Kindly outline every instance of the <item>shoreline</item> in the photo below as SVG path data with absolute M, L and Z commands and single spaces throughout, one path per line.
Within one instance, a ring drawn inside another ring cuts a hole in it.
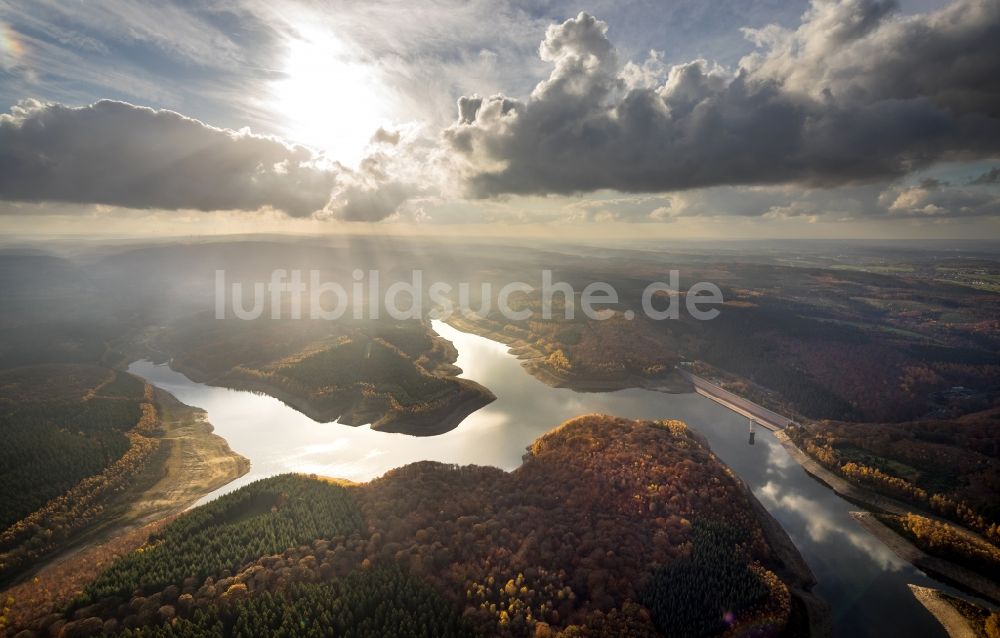
M 783 430 L 786 425 L 793 424 L 793 420 L 728 391 L 709 381 L 684 370 L 676 369 L 676 374 L 684 379 L 691 387 L 686 392 L 694 392 L 740 415 L 750 419 L 773 433 L 792 459 L 798 463 L 806 473 L 845 500 L 876 512 L 903 515 L 910 512 L 917 512 L 941 520 L 936 516 L 852 483 L 823 466 L 800 449 Z M 1000 603 L 1000 588 L 988 580 L 947 560 L 931 556 L 911 545 L 913 552 L 902 552 L 899 542 L 910 544 L 867 513 L 853 516 L 866 530 L 908 562 L 935 579 L 954 584 L 977 595 Z M 562 377 L 537 364 L 545 356 L 535 346 L 491 329 L 483 328 L 466 319 L 452 317 L 447 323 L 456 329 L 474 334 L 507 346 L 509 353 L 520 359 L 522 368 L 550 387 L 566 387 L 580 392 L 595 391 L 611 391 L 628 387 L 638 387 L 655 391 L 667 391 L 645 382 L 635 383 L 636 379 L 627 378 L 609 388 L 596 381 L 593 389 L 586 387 L 578 388 L 575 380 Z M 886 535 L 866 525 L 865 514 L 875 525 L 885 528 Z M 761 505 L 761 509 L 787 539 L 787 534 Z M 779 534 L 769 534 L 769 542 L 780 539 Z M 831 628 L 810 627 L 818 631 L 827 630 L 827 636 Z M 809 601 L 800 596 L 800 600 L 808 605 Z M 807 597 L 812 595 L 807 589 L 803 592 Z M 818 605 L 826 604 L 817 598 Z M 898 536 L 895 543 L 891 536 Z
M 711 447 L 702 434 L 684 424 L 684 432 L 716 463 L 734 479 L 736 490 L 734 496 L 741 490 L 761 530 L 771 555 L 761 560 L 760 565 L 770 571 L 785 585 L 792 599 L 791 614 L 783 632 L 796 632 L 807 629 L 808 635 L 826 638 L 832 635 L 832 615 L 830 605 L 810 591 L 816 583 L 814 575 L 785 531 L 753 494 L 747 483 L 737 476 L 711 451 Z M 130 538 L 107 563 L 142 546 L 152 530 L 153 534 L 174 517 L 168 517 L 149 525 L 145 528 L 132 530 L 134 538 Z M 302 476 L 335 484 L 360 487 L 382 479 L 385 475 L 360 483 L 327 476 L 298 473 Z M 33 616 L 30 622 L 40 622 L 50 618 L 65 622 L 70 616 L 59 613 L 59 605 L 47 605 L 54 608 Z M 610 417 L 606 415 L 583 415 L 554 426 L 535 440 L 537 441 L 556 432 L 572 421 L 590 416 L 626 420 L 619 417 Z M 530 459 L 526 456 L 517 468 L 501 471 L 510 476 L 522 469 Z M 85 571 L 76 577 L 85 585 L 95 576 Z M 89 558 L 100 546 L 93 546 L 80 553 Z M 652 513 L 643 510 L 639 516 L 654 517 Z M 24 627 L 25 622 L 19 621 L 15 627 Z M 656 427 L 654 422 L 646 421 L 650 427 Z M 627 419 L 636 424 L 644 421 Z M 420 461 L 400 467 L 420 464 Z
M 13 597 L 15 602 L 11 614 L 36 615 L 36 609 L 20 609 L 17 602 L 24 600 L 24 605 L 32 605 L 32 591 L 62 592 L 51 596 L 54 602 L 68 602 L 77 590 L 95 577 L 99 568 L 109 563 L 107 557 L 121 554 L 143 544 L 148 536 L 174 517 L 184 512 L 202 497 L 249 472 L 250 461 L 230 448 L 226 440 L 215 433 L 203 410 L 185 404 L 164 390 L 153 386 L 159 414 L 158 435 L 160 446 L 149 466 L 143 469 L 128 489 L 104 505 L 107 516 L 7 584 L 0 592 L 0 597 Z M 46 615 L 42 609 L 35 617 Z
M 771 568 L 786 585 L 789 589 L 790 594 L 802 604 L 808 625 L 808 635 L 812 638 L 830 638 L 833 634 L 833 613 L 830 604 L 812 591 L 818 583 L 817 579 L 787 532 L 773 515 L 763 506 L 743 480 L 739 479 L 751 504 L 756 518 L 761 525 L 767 542 L 782 565 Z
M 467 379 L 454 378 L 460 387 L 458 394 L 450 400 L 446 406 L 431 409 L 425 414 L 403 414 L 394 417 L 395 412 L 376 412 L 368 413 L 359 411 L 321 410 L 305 398 L 263 382 L 240 379 L 227 379 L 198 381 L 187 373 L 183 367 L 174 368 L 170 363 L 170 368 L 186 376 L 193 381 L 216 387 L 234 390 L 261 393 L 279 401 L 321 425 L 333 423 L 350 427 L 359 427 L 370 424 L 372 429 L 377 431 L 407 434 L 413 436 L 435 436 L 454 429 L 470 414 L 494 401 L 496 396 L 483 386 Z M 380 419 L 367 419 L 371 415 L 383 415 Z
M 910 584 L 909 586 L 914 596 L 935 618 L 942 626 L 950 638 L 978 638 L 975 630 L 969 625 L 968 621 L 962 614 L 943 598 L 938 590 Z
M 776 564 L 769 566 L 780 578 L 797 604 L 799 624 L 808 626 L 809 635 L 824 638 L 832 636 L 832 612 L 829 604 L 812 591 L 817 582 L 809 566 L 780 523 L 771 515 L 742 479 L 737 478 L 751 506 L 754 517 L 760 524 L 767 542 L 774 554 Z M 707 440 L 695 430 L 688 429 L 702 445 L 711 450 Z M 531 371 L 525 363 L 523 353 L 520 357 L 511 347 L 510 353 L 522 360 L 522 365 L 527 371 Z M 476 405 L 468 413 L 478 410 L 483 405 Z M 338 482 L 342 479 L 324 477 L 324 479 Z M 478 334 L 489 340 L 491 335 Z M 465 418 L 466 413 L 462 413 L 459 421 Z M 551 383 L 545 383 L 550 386 L 561 387 Z M 659 387 L 646 387 L 655 391 Z M 607 391 L 596 388 L 592 391 Z M 474 401 L 479 397 L 470 397 Z M 465 383 L 469 380 L 459 379 Z M 452 326 L 460 330 L 460 326 Z M 456 408 L 462 407 L 461 402 Z M 632 384 L 626 387 L 636 387 Z
M 446 412 L 443 408 L 429 410 L 428 414 L 410 415 L 372 424 L 371 428 L 376 431 L 390 433 L 400 433 L 412 436 L 436 436 L 450 431 L 458 427 L 468 416 L 496 400 L 496 396 L 487 388 L 471 380 L 456 378 L 461 388 L 458 397 L 448 402 Z M 417 427 L 420 431 L 414 431 Z
M 408 412 L 393 410 L 366 410 L 356 406 L 320 408 L 308 397 L 297 394 L 264 381 L 233 376 L 230 372 L 216 378 L 195 367 L 170 359 L 165 362 L 171 370 L 182 374 L 192 381 L 215 387 L 241 391 L 257 392 L 274 398 L 320 424 L 334 423 L 351 427 L 370 425 L 374 431 L 405 434 L 418 437 L 439 435 L 454 429 L 469 415 L 496 400 L 495 395 L 487 388 L 471 380 L 458 377 L 462 370 L 452 362 L 439 362 L 431 369 L 424 367 L 428 372 L 442 378 L 454 380 L 458 385 L 458 392 L 442 405 L 432 407 L 423 412 Z M 451 343 L 432 332 L 433 337 L 457 359 L 457 351 Z
M 884 524 L 874 516 L 875 512 L 904 516 L 908 513 L 915 513 L 967 530 L 935 515 L 852 483 L 823 466 L 804 452 L 782 431 L 774 434 L 794 460 L 800 464 L 805 472 L 844 499 L 870 511 L 851 513 L 852 517 L 869 533 L 885 545 L 903 560 L 935 580 L 952 585 L 970 594 L 1000 604 L 1000 587 L 987 578 L 946 559 L 930 555 Z
M 808 630 L 808 635 L 812 638 L 830 638 L 833 634 L 833 613 L 830 604 L 812 591 L 818 582 L 814 574 L 797 547 L 781 524 L 764 506 L 757 498 L 748 484 L 740 477 L 730 470 L 732 476 L 742 489 L 756 519 L 760 525 L 766 541 L 773 552 L 778 563 L 766 566 L 787 586 L 792 598 L 801 604 Z M 714 456 L 711 446 L 705 436 L 685 423 L 688 432 Z M 722 460 L 718 459 L 728 469 L 730 468 Z
M 148 485 L 134 500 L 126 516 L 146 523 L 184 511 L 204 496 L 248 473 L 250 468 L 250 460 L 231 449 L 227 440 L 216 433 L 204 410 L 185 404 L 168 392 L 154 386 L 156 400 L 161 412 L 161 427 L 164 431 L 160 438 L 162 447 L 169 447 L 167 458 L 156 468 L 150 468 L 144 475 Z
M 863 527 L 887 546 L 898 556 L 933 578 L 955 586 L 972 595 L 978 596 L 996 603 L 1000 603 L 1000 587 L 985 577 L 950 561 L 932 556 L 880 521 L 870 512 L 851 512 L 851 516 Z
M 809 475 L 830 489 L 843 499 L 866 508 L 880 512 L 901 515 L 918 510 L 890 497 L 884 496 L 868 489 L 854 484 L 823 466 L 799 448 L 786 433 L 778 431 L 773 434 L 781 443 L 789 454 L 803 469 Z
M 570 389 L 580 393 L 595 392 L 611 392 L 634 388 L 638 388 L 672 394 L 683 394 L 695 391 L 694 385 L 681 373 L 674 368 L 664 375 L 656 377 L 645 377 L 633 374 L 612 379 L 588 379 L 566 374 L 561 374 L 540 363 L 547 355 L 534 345 L 523 340 L 479 325 L 462 317 L 450 316 L 445 323 L 457 330 L 485 338 L 507 347 L 509 353 L 521 362 L 521 367 L 532 376 L 549 387 Z
M 809 629 L 808 635 L 812 638 L 830 638 L 833 634 L 833 616 L 830 604 L 812 591 L 818 582 L 812 571 L 784 528 L 780 524 L 766 509 L 752 493 L 748 486 L 743 483 L 757 519 L 760 523 L 767 541 L 781 563 L 781 567 L 775 566 L 771 568 L 788 587 L 791 595 L 803 605 Z
M 759 424 L 772 432 L 789 454 L 807 473 L 846 500 L 879 511 L 902 514 L 913 510 L 903 504 L 855 485 L 823 467 L 799 449 L 781 429 L 792 420 L 769 411 L 767 415 L 743 409 L 719 393 L 712 395 L 710 381 L 708 389 L 697 384 L 701 377 L 679 370 L 675 373 L 687 384 L 686 392 L 695 392 L 743 416 L 756 419 Z M 751 498 L 756 518 L 762 523 L 768 541 L 781 564 L 778 570 L 793 596 L 801 603 L 812 635 L 829 636 L 832 631 L 832 618 L 828 604 L 810 591 L 815 584 L 815 577 L 785 531 L 756 498 Z M 682 393 L 675 388 L 665 389 L 649 379 L 625 378 L 608 386 L 608 382 L 596 381 L 585 383 L 557 375 L 538 365 L 540 351 L 530 344 L 522 342 L 507 343 L 508 336 L 484 329 L 462 319 L 451 319 L 448 323 L 453 328 L 489 339 L 507 347 L 509 353 L 517 358 L 525 371 L 550 387 L 564 387 L 580 392 L 601 392 L 636 387 L 671 393 Z M 309 402 L 295 397 L 275 396 L 284 393 L 278 389 L 259 384 L 264 387 L 234 388 L 263 392 L 314 418 L 300 406 Z M 448 417 L 457 419 L 456 423 L 488 403 L 477 404 L 473 396 L 467 401 L 459 401 L 449 413 Z M 889 542 L 873 530 L 868 531 L 895 550 Z M 926 571 L 924 566 L 904 556 L 919 569 Z M 767 410 L 747 400 L 740 399 L 762 410 Z M 232 387 L 208 381 L 208 385 Z M 387 428 L 382 431 L 411 432 Z M 440 422 L 435 416 L 428 416 L 428 420 Z M 181 367 L 176 370 L 187 373 Z M 441 431 L 452 429 L 446 426 Z

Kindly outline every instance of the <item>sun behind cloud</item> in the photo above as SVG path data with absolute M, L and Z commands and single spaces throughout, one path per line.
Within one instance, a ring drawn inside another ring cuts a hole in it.
M 270 105 L 285 136 L 294 141 L 323 151 L 333 159 L 354 166 L 362 158 L 365 147 L 375 132 L 389 121 L 388 91 L 378 79 L 376 70 L 359 59 L 357 55 L 333 33 L 306 30 L 300 37 L 289 42 L 287 54 L 282 65 L 282 77 L 272 84 Z

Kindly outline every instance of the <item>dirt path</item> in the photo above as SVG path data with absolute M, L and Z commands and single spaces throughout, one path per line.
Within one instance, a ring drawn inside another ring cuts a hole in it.
M 951 638 L 976 638 L 976 633 L 962 614 L 950 604 L 942 598 L 937 590 L 910 584 L 910 588 L 917 600 L 927 608 L 941 624 Z

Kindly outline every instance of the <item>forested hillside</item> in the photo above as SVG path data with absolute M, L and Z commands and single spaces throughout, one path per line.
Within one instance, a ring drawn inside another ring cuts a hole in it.
M 957 522 L 988 536 L 994 542 L 1000 541 L 1000 435 L 997 430 L 999 410 L 991 410 L 954 420 L 875 425 L 825 422 L 785 430 L 796 444 L 823 465 L 852 481 Z
M 535 442 L 521 467 L 510 473 L 493 468 L 423 462 L 399 468 L 367 484 L 353 485 L 290 474 L 261 480 L 181 516 L 151 537 L 147 545 L 120 559 L 94 581 L 68 612 L 29 622 L 28 631 L 82 635 L 93 632 L 127 630 L 129 636 L 263 636 L 267 635 L 430 636 L 488 635 L 521 636 L 717 635 L 751 626 L 778 634 L 795 624 L 790 588 L 774 574 L 785 568 L 770 547 L 746 490 L 681 422 L 636 422 L 601 415 L 575 418 Z
M 465 416 L 493 400 L 493 395 L 477 383 L 455 377 L 455 348 L 432 332 L 428 323 L 419 321 L 297 321 L 293 320 L 219 321 L 207 315 L 196 315 L 165 328 L 152 340 L 152 352 L 170 353 L 172 367 L 201 382 L 270 394 L 320 422 L 337 420 L 348 425 L 372 424 L 374 429 L 420 435 L 438 434 L 455 427 Z
M 932 260 L 883 274 L 855 270 L 855 264 L 827 264 L 823 267 L 800 267 L 740 260 L 731 262 L 715 254 L 696 257 L 683 269 L 678 299 L 685 300 L 687 287 L 699 280 L 719 285 L 725 301 L 718 316 L 705 322 L 679 309 L 677 320 L 648 320 L 640 301 L 647 283 L 668 280 L 671 267 L 659 261 L 593 260 L 551 257 L 562 265 L 555 277 L 575 284 L 578 293 L 588 281 L 611 282 L 622 301 L 612 318 L 597 322 L 583 315 L 578 294 L 574 316 L 567 319 L 561 294 L 554 295 L 551 319 L 542 319 L 541 293 L 511 295 L 510 305 L 514 310 L 531 309 L 534 313 L 528 320 L 510 320 L 494 307 L 482 318 L 471 318 L 462 326 L 506 342 L 539 366 L 581 388 L 594 381 L 626 387 L 642 385 L 643 378 L 659 379 L 679 360 L 699 363 L 698 374 L 715 377 L 735 392 L 795 418 L 874 422 L 903 422 L 921 418 L 955 417 L 993 406 L 1000 391 L 1000 342 L 997 337 L 1000 296 L 985 291 L 942 283 Z M 670 296 L 662 292 L 652 296 L 652 308 L 666 310 Z M 628 321 L 625 307 L 635 314 Z M 527 282 L 537 274 L 525 272 Z
M 150 390 L 143 381 L 125 372 L 83 365 L 49 365 L 9 369 L 0 373 L 0 434 L 4 442 L 0 450 L 0 581 L 8 579 L 29 562 L 50 551 L 98 516 L 107 497 L 124 489 L 145 464 L 158 443 L 150 436 L 158 425 Z
M 544 319 L 540 294 L 511 295 L 510 308 L 518 312 L 533 312 L 531 319 L 526 321 L 511 321 L 497 308 L 481 317 L 452 316 L 448 322 L 464 331 L 475 333 L 506 344 L 521 358 L 528 360 L 524 367 L 547 384 L 585 389 L 616 389 L 643 385 L 648 382 L 660 386 L 679 383 L 685 392 L 690 389 L 675 374 L 674 367 L 679 360 L 676 341 L 668 335 L 657 334 L 650 321 L 626 319 L 620 312 L 600 322 L 577 316 L 574 320 L 564 319 L 564 302 L 553 303 L 552 319 Z
M 129 443 L 124 433 L 135 425 L 139 416 L 144 387 L 142 381 L 129 375 L 95 367 L 66 365 L 22 368 L 0 372 L 0 434 L 4 442 L 0 449 L 0 527 L 6 528 L 71 487 L 83 478 L 97 473 L 126 452 Z

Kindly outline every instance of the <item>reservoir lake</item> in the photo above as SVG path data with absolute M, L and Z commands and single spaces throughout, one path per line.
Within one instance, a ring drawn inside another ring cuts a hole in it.
M 424 459 L 456 464 L 492 465 L 507 470 L 517 468 L 529 443 L 571 417 L 596 412 L 641 419 L 680 419 L 707 439 L 714 453 L 750 486 L 755 496 L 785 529 L 819 581 L 814 591 L 832 605 L 835 636 L 873 636 L 945 637 L 945 632 L 929 612 L 909 593 L 908 582 L 953 591 L 904 562 L 848 515 L 857 508 L 805 473 L 768 430 L 757 427 L 754 445 L 749 444 L 747 419 L 698 394 L 671 394 L 639 389 L 591 393 L 549 387 L 528 374 L 504 345 L 435 321 L 432 327 L 457 347 L 462 375 L 494 391 L 497 400 L 467 417 L 456 429 L 434 437 L 416 437 L 330 423 L 318 423 L 272 397 L 195 383 L 166 365 L 135 361 L 128 370 L 190 405 L 204 409 L 217 434 L 226 439 L 232 449 L 251 460 L 250 473 L 200 499 L 205 502 L 255 480 L 286 472 L 312 473 L 364 482 L 396 467 Z

